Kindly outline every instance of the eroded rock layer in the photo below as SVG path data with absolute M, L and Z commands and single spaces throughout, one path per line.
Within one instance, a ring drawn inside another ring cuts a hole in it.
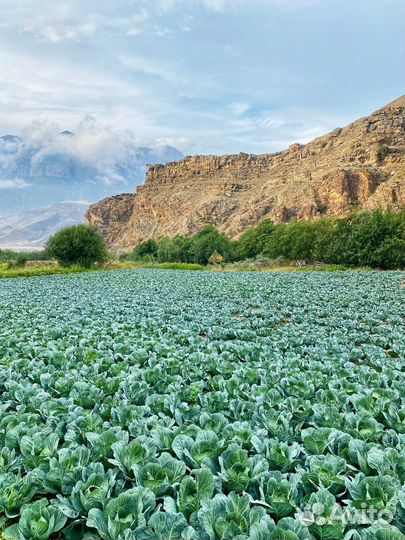
M 284 151 L 272 154 L 256 155 L 243 154 L 219 156 L 191 156 L 174 163 L 150 166 L 143 186 L 138 186 L 135 193 L 107 198 L 89 208 L 86 219 L 101 231 L 111 248 L 127 250 L 144 239 L 193 234 L 210 222 L 232 237 L 237 237 L 248 227 L 266 218 L 278 223 L 296 219 L 316 219 L 323 216 L 343 216 L 358 207 L 370 209 L 389 206 L 397 210 L 405 206 L 405 96 L 364 118 L 360 119 L 344 128 L 339 128 L 305 145 L 295 144 Z

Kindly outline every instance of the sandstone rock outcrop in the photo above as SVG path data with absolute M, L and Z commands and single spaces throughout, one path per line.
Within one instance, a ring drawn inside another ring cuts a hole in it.
M 217 156 L 190 156 L 177 162 L 149 167 L 145 184 L 137 187 L 136 193 L 108 198 L 90 206 L 85 219 L 101 231 L 111 248 L 126 250 L 144 239 L 194 234 L 209 222 L 232 237 L 237 237 L 248 227 L 266 218 L 278 223 L 296 219 L 301 220 L 316 219 L 323 216 L 343 216 L 358 207 L 370 209 L 389 206 L 397 210 L 405 206 L 405 95 L 367 117 L 358 120 L 344 128 L 339 128 L 305 145 L 295 144 L 284 151 L 272 154 L 256 155 L 244 154 Z

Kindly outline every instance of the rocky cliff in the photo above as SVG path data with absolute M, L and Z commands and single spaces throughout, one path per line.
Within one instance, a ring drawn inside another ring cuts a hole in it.
M 344 128 L 339 128 L 305 145 L 294 144 L 284 151 L 272 154 L 257 155 L 191 156 L 174 163 L 150 166 L 143 186 L 138 186 L 136 193 L 108 198 L 90 207 L 85 218 L 102 232 L 111 248 L 127 250 L 143 239 L 192 234 L 210 222 L 232 237 L 236 237 L 248 227 L 266 218 L 278 223 L 296 219 L 316 219 L 323 216 L 342 216 L 359 207 L 370 209 L 391 206 L 395 209 L 405 206 L 405 95 L 367 117 L 358 120 Z

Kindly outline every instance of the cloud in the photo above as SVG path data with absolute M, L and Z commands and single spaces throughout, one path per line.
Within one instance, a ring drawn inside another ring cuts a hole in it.
M 97 31 L 102 21 L 98 15 L 82 9 L 81 5 L 74 1 L 70 2 L 50 2 L 45 0 L 41 5 L 41 10 L 38 9 L 38 4 L 30 0 L 23 0 L 17 4 L 7 6 L 7 4 L 2 8 L 3 14 L 4 26 L 15 30 L 21 34 L 31 35 L 36 39 L 51 44 L 57 44 L 67 41 L 79 41 L 93 37 Z
M 187 77 L 185 77 L 183 73 L 180 73 L 177 67 L 174 63 L 165 63 L 159 62 L 149 57 L 135 56 L 136 55 L 126 56 L 118 56 L 118 60 L 122 66 L 131 72 L 143 74 L 149 76 L 155 77 L 165 82 L 178 86 L 185 85 L 188 81 Z
M 248 103 L 239 102 L 235 102 L 230 104 L 230 109 L 233 114 L 237 116 L 240 116 L 244 114 L 249 111 L 251 107 Z
M 0 179 L 0 190 L 3 189 L 21 189 L 31 185 L 31 184 L 21 179 Z
M 74 0 L 67 2 L 56 2 L 48 0 L 42 0 L 40 13 L 36 3 L 30 0 L 22 0 L 12 8 L 6 6 L 3 12 L 3 18 L 6 22 L 2 26 L 15 30 L 19 33 L 33 36 L 35 40 L 51 45 L 58 45 L 64 42 L 81 42 L 95 37 L 97 33 L 107 31 L 128 36 L 135 36 L 146 30 L 150 30 L 154 23 L 154 13 L 139 2 L 136 7 L 126 11 L 124 15 L 116 14 L 120 12 L 111 4 L 101 5 L 91 1 L 85 3 Z M 165 35 L 169 30 L 155 24 L 155 32 L 159 35 Z
M 190 138 L 186 137 L 161 137 L 156 140 L 157 145 L 156 152 L 159 153 L 159 147 L 162 148 L 167 145 L 171 146 L 183 153 L 189 152 L 193 148 L 194 144 Z
M 25 54 L 19 54 L 0 50 L 0 63 L 2 67 L 2 83 L 0 87 L 0 124 L 8 125 L 7 117 L 12 116 L 14 125 L 25 125 L 28 119 L 41 116 L 71 123 L 87 114 L 91 114 L 101 117 L 113 114 L 117 120 L 122 112 L 123 116 L 128 115 L 128 110 L 122 111 L 123 105 L 139 100 L 143 91 L 118 76 L 98 72 L 94 69 L 87 69 L 79 65 L 72 65 L 68 62 L 62 63 Z M 140 108 L 132 107 L 136 117 L 138 125 L 146 125 L 147 121 Z
M 2 5 L 0 64 L 2 80 L 0 87 L 0 124 L 2 133 L 18 133 L 34 119 L 47 119 L 48 129 L 55 121 L 60 128 L 75 131 L 85 115 L 97 117 L 97 125 L 114 125 L 120 133 L 127 128 L 148 141 L 171 141 L 185 152 L 263 152 L 281 149 L 287 142 L 307 139 L 311 134 L 311 126 L 316 126 L 315 133 L 325 131 L 372 110 L 399 91 L 399 33 L 397 25 L 399 0 L 391 0 L 392 9 L 385 12 L 377 1 L 371 10 L 365 10 L 366 0 L 354 9 L 348 0 L 343 0 L 339 13 L 327 2 L 316 0 L 127 0 L 120 2 L 105 0 L 41 0 L 39 9 L 37 0 L 5 0 Z M 340 80 L 354 80 L 348 96 L 341 88 Z M 379 60 L 385 77 L 377 77 L 371 65 Z M 102 148 L 102 134 L 93 135 L 97 148 Z M 93 151 L 83 135 L 83 146 Z M 352 55 L 354 41 L 361 44 Z M 377 48 L 375 35 L 382 37 Z M 344 19 L 350 7 L 352 16 Z M 329 114 L 335 113 L 332 126 Z
M 93 22 L 82 23 L 69 21 L 52 22 L 52 21 L 41 20 L 39 21 L 35 21 L 26 26 L 21 30 L 24 32 L 31 32 L 38 38 L 51 43 L 57 44 L 66 41 L 79 41 L 83 38 L 88 38 L 94 35 L 97 29 L 97 25 Z
M 165 13 L 179 9 L 192 11 L 194 9 L 198 8 L 217 13 L 255 7 L 260 6 L 269 7 L 271 5 L 289 9 L 293 8 L 306 7 L 318 2 L 320 0 L 147 0 L 149 6 L 152 6 L 151 10 L 156 12 Z
M 20 124 L 20 131 L 31 147 L 41 149 L 39 156 L 61 152 L 87 163 L 99 162 L 99 175 L 105 182 L 118 181 L 117 164 L 134 158 L 127 154 L 129 145 L 156 146 L 166 144 L 173 145 L 184 153 L 199 152 L 219 153 L 243 151 L 252 152 L 268 152 L 281 149 L 285 146 L 282 142 L 306 141 L 310 138 L 308 130 L 318 118 L 317 135 L 342 123 L 341 118 L 333 125 L 316 110 L 291 110 L 279 108 L 277 113 L 255 105 L 256 96 L 238 93 L 237 99 L 230 100 L 231 91 L 205 72 L 185 74 L 175 62 L 165 62 L 137 55 L 119 55 L 119 64 L 123 73 L 102 73 L 91 67 L 88 71 L 79 65 L 59 64 L 47 59 L 12 53 L 2 50 L 0 54 L 3 81 L 0 90 L 0 125 Z M 59 137 L 58 133 L 66 128 L 75 132 L 75 137 Z M 25 127 L 27 119 L 43 119 Z M 104 126 L 112 123 L 116 129 Z M 20 75 L 24 65 L 24 78 Z
M 148 145 L 147 152 L 152 152 L 154 161 L 166 160 L 168 140 L 161 139 L 153 141 L 143 140 L 134 133 L 128 130 L 115 130 L 110 127 L 98 123 L 94 117 L 86 116 L 75 126 L 73 134 L 69 132 L 63 132 L 60 124 L 43 121 L 36 121 L 28 125 L 23 129 L 21 138 L 13 152 L 3 153 L 0 146 L 0 171 L 15 170 L 15 164 L 29 160 L 29 167 L 34 167 L 55 156 L 60 156 L 68 163 L 87 169 L 92 178 L 105 184 L 112 184 L 128 181 L 128 171 L 133 171 L 139 168 L 144 169 L 145 153 L 144 146 Z M 28 184 L 19 179 L 7 179 L 1 180 L 1 189 L 23 188 Z M 188 142 L 184 139 L 173 140 L 170 143 L 178 142 L 184 146 Z
M 117 165 L 123 165 L 137 158 L 133 154 L 136 139 L 134 135 L 127 133 L 120 133 L 107 126 L 98 125 L 93 117 L 87 116 L 77 125 L 72 136 L 63 134 L 60 125 L 44 122 L 35 122 L 24 129 L 22 138 L 24 143 L 24 147 L 35 148 L 37 151 L 31 162 L 37 163 L 49 156 L 60 154 L 71 158 L 85 166 L 94 167 L 99 171 L 100 178 L 107 182 L 113 182 L 122 180 L 122 176 L 117 173 L 116 169 Z
M 150 32 L 160 37 L 169 35 L 172 31 L 169 27 L 159 24 L 159 20 L 174 12 L 181 12 L 183 16 L 190 15 L 199 10 L 216 13 L 222 13 L 253 8 L 259 6 L 269 7 L 270 5 L 289 9 L 308 6 L 320 0 L 138 0 L 134 2 L 129 1 L 124 16 L 120 14 L 120 10 L 107 3 L 81 2 L 74 0 L 67 2 L 56 2 L 44 0 L 39 14 L 37 3 L 30 0 L 22 0 L 18 4 L 3 9 L 3 20 L 7 20 L 6 25 L 15 28 L 19 33 L 30 34 L 37 40 L 56 45 L 65 42 L 78 42 L 91 39 L 100 31 L 108 30 L 129 36 L 136 36 L 144 32 Z M 188 24 L 180 26 L 185 31 L 190 31 Z
M 141 7 L 138 12 L 125 17 L 118 17 L 104 18 L 104 24 L 105 26 L 123 33 L 130 37 L 138 35 L 146 29 L 146 23 L 149 18 L 149 14 L 145 8 Z

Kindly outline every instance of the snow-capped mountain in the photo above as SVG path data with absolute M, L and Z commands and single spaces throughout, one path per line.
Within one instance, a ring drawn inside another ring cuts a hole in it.
M 53 232 L 71 222 L 81 222 L 88 204 L 118 193 L 134 191 L 136 185 L 144 181 L 147 164 L 162 163 L 179 160 L 183 155 L 175 148 L 165 144 L 157 144 L 152 147 L 138 146 L 135 137 L 130 133 L 117 133 L 107 128 L 98 128 L 92 119 L 87 119 L 78 126 L 77 132 L 61 131 L 58 126 L 43 123 L 30 126 L 21 136 L 7 135 L 0 137 L 0 247 L 13 238 L 24 243 L 24 236 L 31 245 L 43 245 L 49 234 L 38 234 L 40 228 L 34 219 L 33 215 L 48 215 L 50 205 L 55 226 L 48 231 Z M 33 231 L 29 230 L 29 219 L 33 219 Z M 21 229 L 16 223 L 24 224 Z M 74 205 L 75 200 L 81 204 Z

